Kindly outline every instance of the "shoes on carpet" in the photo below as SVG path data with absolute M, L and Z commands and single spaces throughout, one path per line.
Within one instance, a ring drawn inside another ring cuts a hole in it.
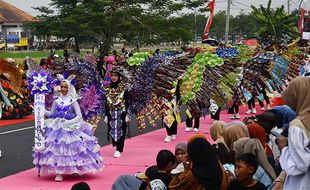
M 166 136 L 166 139 L 165 137 L 164 142 L 171 142 L 171 136 Z
M 174 140 L 176 140 L 176 135 L 171 135 L 171 139 Z
M 252 113 L 255 114 L 257 113 L 256 108 L 253 108 Z
M 59 182 L 63 181 L 63 176 L 59 174 L 57 174 L 55 178 L 55 182 Z
M 240 114 L 238 113 L 236 114 L 235 115 L 235 119 L 240 119 Z
M 187 127 L 186 127 L 185 131 L 188 132 L 192 131 L 193 128 Z
M 261 111 L 265 111 L 265 108 L 263 107 L 262 106 Z
M 198 128 L 194 128 L 193 130 L 194 132 L 198 132 L 200 130 Z
M 271 108 L 270 104 L 268 104 L 267 107 L 268 110 L 272 109 Z
M 121 157 L 121 153 L 119 151 L 115 151 L 114 158 L 118 158 Z
M 247 116 L 248 115 L 254 112 L 250 109 L 251 110 L 246 111 Z
M 234 118 L 235 120 L 235 114 L 234 114 L 229 118 L 233 120 Z

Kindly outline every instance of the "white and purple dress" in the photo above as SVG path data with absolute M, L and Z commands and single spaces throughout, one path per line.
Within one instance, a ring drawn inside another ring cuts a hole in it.
M 39 151 L 35 151 L 33 155 L 34 159 L 33 163 L 39 170 L 40 174 L 77 174 L 81 175 L 87 173 L 94 173 L 103 169 L 103 160 L 100 155 L 98 142 L 92 131 L 93 126 L 83 120 L 79 104 L 78 104 L 77 99 L 69 95 L 65 96 L 61 96 L 55 98 L 51 111 L 46 111 L 46 116 L 50 118 L 45 121 L 45 149 Z

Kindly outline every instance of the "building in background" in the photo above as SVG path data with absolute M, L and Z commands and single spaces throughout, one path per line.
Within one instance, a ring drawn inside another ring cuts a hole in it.
M 0 39 L 1 39 L 5 40 L 7 44 L 15 44 L 14 48 L 16 44 L 19 44 L 19 46 L 26 46 L 26 42 L 28 47 L 28 40 L 30 37 L 30 32 L 24 26 L 25 23 L 35 21 L 34 17 L 29 14 L 6 2 L 2 0 L 0 0 Z

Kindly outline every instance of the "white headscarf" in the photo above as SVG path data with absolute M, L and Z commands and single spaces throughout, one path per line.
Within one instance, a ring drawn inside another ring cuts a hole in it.
M 66 95 L 61 95 L 62 99 L 68 99 L 69 96 L 73 102 L 77 101 L 79 99 L 79 95 L 77 93 L 75 88 L 71 83 L 71 82 L 75 77 L 75 75 L 70 75 L 66 80 L 63 75 L 59 74 L 58 73 L 57 78 L 62 82 L 60 83 L 65 82 L 66 82 L 68 86 L 68 94 Z

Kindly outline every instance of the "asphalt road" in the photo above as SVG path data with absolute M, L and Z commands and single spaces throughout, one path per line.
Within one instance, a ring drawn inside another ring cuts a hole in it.
M 32 149 L 34 142 L 34 122 L 26 122 L 20 124 L 3 127 L 0 127 L 0 148 L 2 152 L 2 158 L 0 158 L 0 178 L 15 174 L 20 172 L 35 167 L 32 163 L 33 160 L 32 155 Z M 100 146 L 110 144 L 107 140 L 107 128 L 103 121 L 101 121 L 97 130 L 94 135 L 98 138 Z M 131 132 L 132 137 L 140 135 L 136 126 L 136 121 L 134 117 L 130 124 Z M 147 125 L 146 129 L 142 132 L 145 133 L 156 130 L 162 128 L 162 123 L 158 122 L 158 128 L 154 128 L 149 125 Z M 182 109 L 182 121 L 185 117 L 184 109 Z

